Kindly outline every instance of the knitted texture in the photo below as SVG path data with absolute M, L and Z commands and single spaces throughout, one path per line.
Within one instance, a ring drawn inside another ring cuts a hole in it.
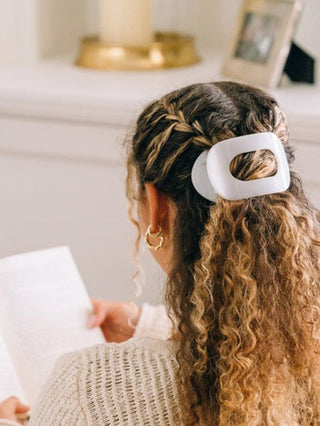
M 175 359 L 175 341 L 164 341 L 147 337 L 139 337 L 120 344 L 114 343 L 102 344 L 62 356 L 57 363 L 44 388 L 31 416 L 30 426 L 65 426 L 134 425 L 180 425 L 182 416 L 180 396 L 182 391 L 177 387 L 176 374 L 178 366 Z
M 170 320 L 167 315 L 165 306 L 163 304 L 155 305 L 151 305 L 145 302 L 142 306 L 140 317 L 134 332 L 133 337 L 146 336 L 166 340 L 170 338 L 172 334 L 172 325 Z
M 35 407 L 33 407 L 29 426 L 67 426 L 144 425 L 149 426 L 178 425 L 182 424 L 182 415 L 181 411 L 183 394 L 177 383 L 176 376 L 178 366 L 175 356 L 177 342 L 165 340 L 170 334 L 169 320 L 163 305 L 153 306 L 144 303 L 135 332 L 134 337 L 123 343 L 106 343 L 63 355 L 58 359 L 41 392 Z M 0 419 L 0 425 L 13 424 Z

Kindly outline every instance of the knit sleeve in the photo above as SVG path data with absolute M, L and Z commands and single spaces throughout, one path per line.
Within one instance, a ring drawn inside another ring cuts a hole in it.
M 145 302 L 142 306 L 140 317 L 137 324 L 134 332 L 133 337 L 139 337 L 141 336 L 157 338 L 163 340 L 167 340 L 172 334 L 172 327 L 171 322 L 166 312 L 165 306 L 163 304 L 155 305 L 151 305 Z
M 81 358 L 77 352 L 72 353 L 68 353 L 60 357 L 56 363 L 43 388 L 39 397 L 32 410 L 31 418 L 29 422 L 29 426 L 48 426 L 67 425 L 82 426 L 87 425 L 82 407 L 82 402 L 80 397 L 79 380 L 81 369 Z

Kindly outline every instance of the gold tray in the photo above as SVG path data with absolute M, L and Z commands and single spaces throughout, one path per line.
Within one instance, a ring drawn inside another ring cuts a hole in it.
M 200 59 L 196 52 L 193 37 L 176 33 L 171 33 L 156 33 L 154 41 L 148 44 L 142 45 L 127 45 L 103 43 L 99 41 L 98 37 L 87 37 L 82 40 L 79 56 L 76 61 L 76 65 L 83 67 L 104 70 L 154 70 L 168 68 L 179 67 L 198 63 Z

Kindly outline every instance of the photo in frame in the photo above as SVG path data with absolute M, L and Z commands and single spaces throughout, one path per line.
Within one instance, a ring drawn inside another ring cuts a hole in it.
M 235 33 L 227 56 L 224 62 L 222 73 L 224 76 L 243 81 L 247 83 L 268 88 L 273 88 L 278 86 L 288 57 L 293 39 L 303 8 L 304 4 L 302 0 L 244 0 L 235 30 Z

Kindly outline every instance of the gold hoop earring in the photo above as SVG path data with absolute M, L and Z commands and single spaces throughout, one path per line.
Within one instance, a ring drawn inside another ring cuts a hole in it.
M 149 225 L 144 238 L 146 244 L 148 248 L 155 250 L 159 250 L 163 245 L 164 241 L 164 235 L 163 237 L 161 226 L 159 226 L 159 230 L 156 232 L 151 232 L 151 224 Z M 149 238 L 150 237 L 151 237 L 155 238 L 160 237 L 160 241 L 158 245 L 155 246 L 150 243 Z

